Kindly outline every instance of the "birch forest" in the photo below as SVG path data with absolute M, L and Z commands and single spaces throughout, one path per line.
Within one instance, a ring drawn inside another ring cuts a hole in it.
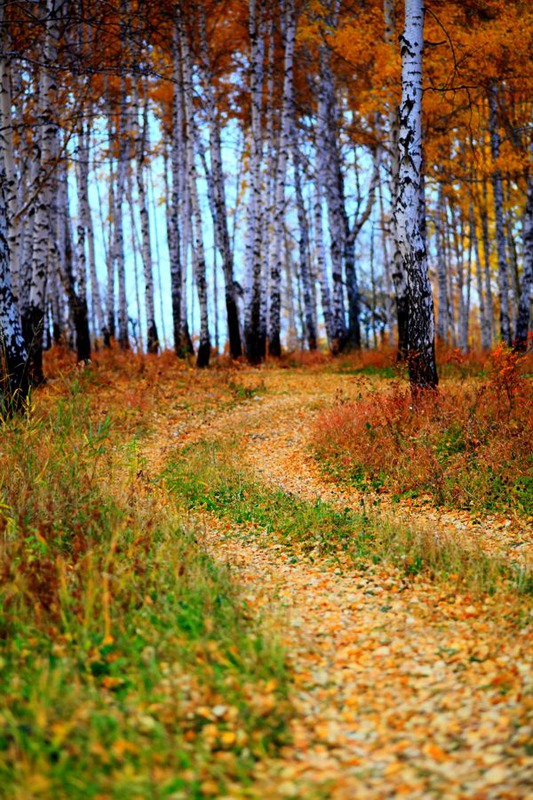
M 525 0 L 0 0 L 0 800 L 532 800 L 533 775 L 533 342 L 531 311 L 533 272 L 533 2 Z
M 464 351 L 489 348 L 500 341 L 526 349 L 531 302 L 533 214 L 532 129 L 532 8 L 526 0 L 428 0 L 425 16 L 420 92 L 407 103 L 422 103 L 418 134 L 402 129 L 402 54 L 410 53 L 403 4 L 389 0 L 248 0 L 158 1 L 17 0 L 2 3 L 0 25 L 0 142 L 2 162 L 1 251 L 3 341 L 8 374 L 15 376 L 20 360 L 10 354 L 23 348 L 27 376 L 35 385 L 43 380 L 42 351 L 58 341 L 75 350 L 79 362 L 90 359 L 92 350 L 112 345 L 152 353 L 169 348 L 205 367 L 215 353 L 257 364 L 286 350 L 323 348 L 334 354 L 386 344 L 398 348 L 399 358 L 418 348 L 417 336 L 409 343 L 410 303 L 424 296 L 427 304 L 422 323 L 430 338 Z M 406 220 L 398 210 L 413 162 L 418 161 L 419 247 L 425 251 L 421 283 L 412 283 L 402 242 Z

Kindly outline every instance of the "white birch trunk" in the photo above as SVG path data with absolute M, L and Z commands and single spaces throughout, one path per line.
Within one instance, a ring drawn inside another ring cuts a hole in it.
M 159 349 L 158 333 L 155 318 L 154 286 L 151 235 L 145 176 L 146 158 L 146 152 L 148 145 L 148 97 L 147 92 L 145 95 L 141 120 L 139 125 L 139 107 L 138 88 L 137 83 L 134 88 L 135 104 L 133 110 L 133 119 L 135 143 L 136 169 L 136 179 L 142 242 L 141 246 L 145 291 L 146 328 L 147 332 L 147 349 L 149 353 L 156 354 Z
M 262 126 L 263 65 L 265 42 L 263 15 L 256 0 L 249 0 L 250 73 L 251 113 L 250 148 L 250 178 L 245 255 L 245 344 L 246 356 L 251 363 L 259 363 L 264 356 L 264 344 L 261 339 L 261 287 L 262 265 L 262 211 L 261 198 Z
M 66 165 L 62 163 L 59 168 L 57 203 L 58 210 L 57 219 L 58 252 L 57 269 L 49 277 L 60 278 L 69 302 L 69 316 L 72 323 L 78 361 L 86 362 L 90 360 L 91 352 L 87 301 L 87 280 L 86 269 L 87 263 L 85 241 L 85 228 L 78 223 L 76 247 L 74 241 L 69 203 L 68 179 Z
M 295 120 L 292 120 L 292 128 L 291 145 L 294 171 L 295 189 L 299 234 L 299 257 L 301 274 L 303 299 L 305 318 L 307 345 L 311 351 L 316 350 L 317 346 L 317 334 L 313 298 L 310 258 L 309 233 L 306 210 L 304 203 L 301 175 L 301 162 L 296 133 Z
M 493 168 L 492 182 L 495 216 L 496 237 L 498 260 L 498 277 L 500 308 L 500 336 L 506 344 L 511 345 L 508 264 L 507 266 L 503 202 L 503 187 L 501 173 L 498 168 Z M 500 146 L 500 137 L 498 127 L 498 115 L 497 111 L 498 99 L 498 91 L 496 86 L 492 86 L 489 92 L 489 127 L 492 159 L 495 163 L 499 156 Z
M 510 181 L 507 181 L 507 211 L 505 218 L 506 249 L 508 254 L 508 264 L 510 272 L 510 322 L 511 332 L 516 329 L 519 302 L 520 300 L 520 282 L 518 268 L 518 260 L 513 220 L 513 213 L 511 195 L 511 186 Z
M 19 250 L 19 261 L 17 294 L 18 300 L 18 306 L 21 317 L 27 347 L 29 339 L 26 324 L 29 318 L 29 306 L 32 272 L 35 213 L 34 203 L 30 203 L 27 212 L 20 216 L 22 232 Z M 28 145 L 23 152 L 24 160 L 30 163 L 21 176 L 21 183 L 19 189 L 19 208 L 26 206 L 24 179 L 30 187 L 34 186 L 38 178 L 40 166 L 34 147 Z
M 526 202 L 523 220 L 523 266 L 521 291 L 517 319 L 515 339 L 515 348 L 523 351 L 528 348 L 528 335 L 531 310 L 531 301 L 533 281 L 533 169 L 530 168 L 528 176 Z M 530 148 L 533 152 L 533 142 Z
M 455 205 L 450 197 L 449 202 L 450 218 L 449 227 L 452 232 L 455 255 L 455 273 L 457 289 L 457 308 L 458 346 L 463 352 L 467 352 L 467 343 L 466 339 L 467 323 L 466 319 L 467 311 L 465 296 L 465 275 L 463 255 L 464 239 L 464 224 L 460 209 Z
M 398 345 L 397 356 L 399 361 L 403 361 L 407 357 L 408 347 L 408 292 L 407 275 L 405 271 L 403 258 L 398 245 L 399 239 L 394 211 L 397 201 L 399 177 L 399 151 L 398 146 L 399 124 L 399 110 L 391 97 L 388 118 L 388 128 L 390 159 L 390 191 L 392 212 L 390 222 L 391 252 L 391 275 L 394 287 L 396 306 Z M 396 21 L 394 0 L 384 0 L 385 42 L 392 46 L 396 41 Z
M 322 306 L 327 340 L 329 349 L 332 350 L 333 346 L 333 336 L 332 315 L 331 296 L 327 271 L 325 249 L 323 237 L 323 228 L 322 209 L 321 186 L 320 181 L 317 179 L 315 183 L 314 208 L 314 227 L 317 270 L 321 293 Z
M 481 335 L 481 347 L 484 351 L 490 349 L 492 343 L 491 338 L 491 329 L 490 320 L 487 315 L 485 297 L 483 287 L 483 271 L 480 253 L 479 242 L 476 227 L 476 223 L 473 205 L 470 205 L 470 237 L 472 244 L 474 254 L 476 269 L 477 290 L 479 301 L 480 331 Z
M 318 94 L 317 145 L 317 177 L 327 202 L 331 246 L 330 251 L 332 271 L 333 294 L 332 301 L 332 353 L 338 353 L 344 348 L 346 341 L 346 327 L 343 288 L 343 261 L 345 230 L 342 199 L 335 166 L 336 130 L 336 108 L 333 81 L 329 60 L 329 52 L 324 44 L 320 49 L 320 68 Z
M 488 213 L 488 192 L 486 180 L 484 178 L 482 187 L 483 191 L 483 202 L 480 210 L 481 216 L 483 249 L 485 292 L 486 292 L 487 312 L 491 325 L 492 339 L 496 341 L 499 337 L 496 323 L 492 287 L 492 281 L 490 261 L 491 249 L 489 236 Z
M 355 218 L 351 227 L 344 199 L 344 190 L 342 189 L 342 203 L 345 234 L 345 243 L 344 254 L 349 312 L 349 328 L 347 345 L 359 349 L 361 345 L 360 314 L 361 301 L 355 259 L 355 247 L 356 241 L 365 223 L 370 217 L 374 203 L 376 187 L 379 179 L 379 152 L 374 153 L 374 165 L 366 202 L 362 211 L 360 213 L 360 207 L 362 203 L 362 199 L 359 194 Z M 339 175 L 338 184 L 343 187 L 340 159 L 338 160 L 337 171 Z
M 449 317 L 449 304 L 447 288 L 447 274 L 445 252 L 444 232 L 443 228 L 446 220 L 442 179 L 440 180 L 438 190 L 438 196 L 435 223 L 436 259 L 438 287 L 438 311 L 437 334 L 440 341 L 444 343 L 448 343 Z
M 409 373 L 411 385 L 414 391 L 436 387 L 438 383 L 435 358 L 433 298 L 428 273 L 427 256 L 424 237 L 425 223 L 421 218 L 422 142 L 422 65 L 424 8 L 422 0 L 405 0 L 405 30 L 400 38 L 402 61 L 402 103 L 400 109 L 400 124 L 399 139 L 400 161 L 398 189 L 395 212 L 399 248 L 403 258 L 408 282 L 409 304 Z
M 116 190 L 115 181 L 115 167 L 112 153 L 114 140 L 116 133 L 116 128 L 113 123 L 113 110 L 109 94 L 107 94 L 106 103 L 107 108 L 108 130 L 109 169 L 108 184 L 108 198 L 107 202 L 109 223 L 108 242 L 106 256 L 107 277 L 106 282 L 106 324 L 104 330 L 104 346 L 109 347 L 116 336 L 115 291 L 115 280 L 116 276 L 115 263 L 115 210 L 116 206 L 115 199 Z M 103 220 L 101 219 L 103 229 Z
M 394 308 L 393 287 L 391 271 L 391 260 L 389 256 L 389 242 L 387 233 L 382 186 L 381 181 L 378 184 L 378 191 L 381 235 L 381 243 L 383 256 L 385 285 L 385 303 L 386 323 L 388 335 L 388 342 L 389 346 L 393 345 L 395 340 L 394 331 L 395 322 L 394 317 Z
M 208 317 L 206 266 L 201 214 L 198 193 L 194 146 L 194 138 L 192 64 L 192 60 L 187 33 L 185 29 L 180 3 L 176 10 L 176 24 L 180 49 L 182 72 L 183 100 L 185 115 L 185 144 L 188 181 L 188 193 L 191 206 L 191 216 L 193 239 L 193 258 L 195 279 L 197 288 L 200 310 L 200 332 L 199 345 L 196 362 L 198 367 L 208 367 L 210 357 L 210 343 Z
M 274 234 L 275 230 L 277 175 L 278 166 L 280 130 L 280 117 L 279 106 L 267 99 L 275 97 L 276 67 L 276 49 L 278 20 L 273 12 L 272 4 L 269 24 L 267 61 L 265 86 L 267 101 L 264 114 L 265 119 L 264 124 L 265 136 L 264 149 L 266 160 L 263 183 L 263 194 L 266 211 L 263 215 L 263 231 L 262 235 L 264 243 L 263 263 L 261 283 L 260 337 L 267 343 L 270 325 L 271 274 L 276 268 L 276 238 Z M 287 278 L 286 270 L 283 277 Z
M 58 110 L 56 74 L 53 68 L 57 59 L 57 44 L 59 36 L 56 0 L 47 0 L 42 9 L 45 20 L 44 63 L 42 68 L 39 90 L 39 134 L 41 160 L 40 167 L 41 189 L 36 201 L 34 229 L 32 276 L 31 280 L 27 327 L 31 337 L 28 343 L 30 352 L 30 369 L 32 381 L 40 384 L 44 379 L 42 364 L 43 334 L 44 328 L 47 278 L 52 260 L 56 255 L 56 233 L 55 229 L 57 194 L 57 186 L 54 174 L 58 153 L 58 128 L 56 116 Z
M 172 127 L 170 156 L 171 184 L 168 239 L 170 260 L 174 348 L 177 356 L 181 358 L 190 352 L 186 311 L 186 294 L 184 282 L 187 266 L 187 241 L 185 237 L 183 216 L 185 199 L 184 195 L 186 186 L 185 173 L 185 157 L 183 141 L 183 93 L 177 28 L 175 25 L 173 47 L 173 77 L 174 83 Z
M 2 393 L 0 397 L 1 409 L 3 414 L 22 409 L 29 389 L 27 366 L 28 356 L 24 339 L 20 317 L 11 286 L 9 258 L 8 223 L 4 188 L 6 181 L 5 171 L 0 167 L 0 385 Z
M 96 265 L 95 239 L 93 219 L 89 201 L 89 164 L 90 130 L 89 125 L 80 125 L 78 156 L 76 168 L 76 173 L 78 189 L 79 223 L 84 229 L 87 245 L 88 268 L 90 283 L 92 316 L 95 321 L 95 330 L 93 331 L 95 338 L 104 333 L 105 322 Z
M 114 240 L 113 245 L 118 285 L 118 343 L 121 349 L 129 349 L 128 320 L 128 311 L 126 289 L 124 236 L 124 226 L 123 203 L 125 196 L 129 154 L 128 138 L 126 84 L 125 77 L 120 78 L 120 96 L 118 146 L 117 179 L 116 189 L 114 195 Z
M 221 255 L 225 286 L 225 298 L 230 354 L 235 360 L 242 355 L 242 347 L 235 286 L 233 256 L 229 233 L 222 157 L 221 138 L 221 123 L 215 100 L 213 88 L 213 77 L 210 63 L 205 26 L 205 12 L 202 7 L 200 19 L 202 28 L 201 49 L 204 83 L 204 90 L 209 130 L 212 185 L 213 194 L 215 235 L 217 240 L 217 246 Z
M 274 226 L 274 250 L 270 278 L 270 299 L 269 353 L 278 358 L 281 354 L 281 296 L 282 252 L 285 221 L 285 187 L 288 159 L 291 142 L 291 130 L 295 124 L 294 115 L 294 99 L 293 76 L 296 25 L 294 0 L 280 0 L 284 46 L 283 79 L 283 93 L 276 177 L 276 185 L 273 222 Z
M 10 47 L 8 28 L 8 23 L 5 18 L 6 10 L 6 4 L 1 2 L 0 8 L 0 168 L 5 170 L 5 184 L 4 188 L 8 226 L 8 238 L 10 257 L 11 288 L 17 304 L 20 293 L 20 251 L 21 237 L 23 228 L 21 219 L 18 214 L 19 200 L 19 193 L 17 189 L 17 183 L 22 184 L 18 178 L 14 155 L 13 139 L 14 123 L 12 112 L 12 63 L 7 53 Z

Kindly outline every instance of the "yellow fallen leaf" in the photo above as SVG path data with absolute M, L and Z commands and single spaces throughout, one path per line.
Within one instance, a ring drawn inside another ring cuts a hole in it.
M 208 796 L 217 796 L 219 792 L 219 786 L 215 781 L 211 780 L 207 780 L 201 783 L 201 789 L 202 793 Z
M 433 743 L 428 743 L 423 749 L 424 753 L 434 760 L 438 762 L 443 762 L 449 760 L 449 755 L 444 751 L 437 745 Z
M 232 746 L 236 741 L 236 734 L 232 731 L 225 731 L 220 735 L 220 740 L 222 745 L 228 747 Z

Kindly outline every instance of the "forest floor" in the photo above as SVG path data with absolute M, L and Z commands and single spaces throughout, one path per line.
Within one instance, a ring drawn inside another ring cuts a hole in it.
M 255 772 L 255 785 L 244 794 L 251 797 L 352 798 L 421 797 L 527 798 L 533 790 L 533 732 L 532 611 L 516 608 L 512 598 L 477 595 L 422 577 L 407 581 L 392 564 L 358 567 L 341 557 L 300 550 L 260 525 L 235 523 L 198 505 L 193 511 L 202 521 L 206 547 L 216 558 L 228 564 L 237 582 L 241 585 L 252 614 L 261 618 L 270 635 L 278 636 L 287 653 L 294 681 L 291 741 L 278 758 L 259 762 Z M 382 523 L 424 528 L 436 536 L 453 537 L 523 565 L 532 562 L 533 528 L 514 515 L 482 516 L 434 507 L 431 503 L 363 492 L 337 484 L 316 465 L 311 446 L 314 419 L 326 406 L 356 398 L 366 380 L 322 370 L 265 369 L 240 371 L 236 379 L 241 403 L 190 414 L 188 419 L 164 406 L 143 451 L 153 469 L 160 467 L 171 453 L 201 441 L 215 443 L 236 454 L 240 467 L 268 486 L 310 503 L 322 502 L 368 514 L 378 530 Z
M 171 353 L 153 359 L 111 352 L 81 372 L 60 356 L 48 365 L 50 380 L 35 396 L 28 417 L 9 425 L 0 444 L 3 538 L 0 593 L 0 798 L 8 800 L 126 800 L 264 799 L 349 800 L 356 798 L 458 798 L 526 800 L 533 793 L 533 607 L 530 597 L 507 577 L 530 573 L 533 563 L 533 526 L 519 510 L 481 514 L 438 506 L 428 496 L 410 497 L 360 488 L 334 479 L 317 459 L 315 446 L 322 413 L 390 387 L 389 375 L 331 364 L 194 369 L 176 361 Z M 494 583 L 490 565 L 509 564 L 506 580 Z M 439 551 L 453 555 L 452 562 L 439 560 Z M 422 543 L 430 558 L 412 548 Z

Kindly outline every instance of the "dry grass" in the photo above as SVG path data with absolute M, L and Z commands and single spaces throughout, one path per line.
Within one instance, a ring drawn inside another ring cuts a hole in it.
M 446 382 L 437 393 L 428 393 L 414 400 L 405 385 L 396 383 L 389 389 L 368 394 L 355 403 L 341 403 L 321 417 L 316 428 L 315 440 L 318 456 L 338 476 L 378 490 L 384 488 L 398 494 L 431 494 L 436 502 L 456 507 L 488 511 L 503 509 L 528 515 L 533 513 L 533 489 L 531 433 L 533 429 L 533 409 L 531 381 L 524 374 L 530 364 L 502 346 L 491 357 L 487 378 L 481 381 Z

